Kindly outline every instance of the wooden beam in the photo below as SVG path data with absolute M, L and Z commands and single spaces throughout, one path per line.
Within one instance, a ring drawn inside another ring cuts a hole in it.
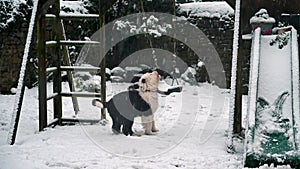
M 58 124 L 61 125 L 62 125 L 61 116 L 62 118 L 62 98 L 60 94 L 62 90 L 62 86 L 61 82 L 62 82 L 61 72 L 60 68 L 62 59 L 61 56 L 62 56 L 61 52 L 60 39 L 62 31 L 61 28 L 60 23 L 60 19 L 56 19 L 53 26 L 54 38 L 56 41 L 55 51 L 54 53 L 56 54 L 54 60 L 54 64 L 56 68 L 57 66 L 57 71 L 54 71 L 53 74 L 53 93 L 58 93 L 58 96 L 53 98 L 54 114 L 54 118 L 57 118 L 58 120 Z M 56 16 L 59 18 L 60 8 L 60 0 L 56 0 L 54 6 L 53 4 L 53 9 Z
M 242 19 L 244 15 L 243 12 L 242 8 L 240 10 L 240 19 L 239 30 L 238 49 L 237 63 L 236 82 L 235 100 L 234 115 L 233 130 L 233 134 L 238 135 L 240 136 L 242 133 L 242 94 L 243 96 L 242 89 L 242 60 L 244 56 L 244 52 L 242 46 L 243 46 L 242 35 L 242 27 L 244 23 Z M 242 7 L 243 5 L 243 0 L 241 0 L 240 3 L 241 3 L 240 6 Z
M 100 97 L 102 96 L 98 93 L 94 93 L 90 92 L 89 93 L 85 92 L 63 92 L 62 91 L 61 96 L 68 97 L 74 97 L 72 96 L 81 97 Z
M 100 54 L 100 58 L 102 58 L 100 68 L 101 66 L 101 73 L 100 71 L 101 77 L 101 99 L 102 101 L 106 101 L 106 75 L 105 71 L 106 65 L 105 53 L 104 52 L 105 46 L 103 46 L 101 51 Z M 101 109 L 101 120 L 106 119 L 106 109 Z M 105 17 L 103 16 L 104 17 L 100 17 L 100 28 L 101 26 L 102 28 L 105 23 Z M 104 33 L 100 33 L 100 38 L 104 38 L 103 43 L 104 41 L 103 45 L 105 45 L 105 34 L 104 32 L 106 31 L 101 31 Z
M 45 18 L 41 17 L 38 22 L 37 27 L 37 45 L 38 64 L 39 84 L 39 131 L 41 131 L 46 127 L 47 127 L 47 85 L 46 64 L 46 48 L 45 41 L 46 27 Z

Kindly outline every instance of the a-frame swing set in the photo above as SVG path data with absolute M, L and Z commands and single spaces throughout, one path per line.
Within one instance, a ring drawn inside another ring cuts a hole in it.
M 99 42 L 95 41 L 66 40 L 65 29 L 64 31 L 63 20 L 98 20 L 100 28 L 104 23 L 104 17 L 105 11 L 117 0 L 109 1 L 105 5 L 101 5 L 104 1 L 99 1 L 99 14 L 60 14 L 60 0 L 50 0 L 43 2 L 36 0 L 34 3 L 25 47 L 18 84 L 11 125 L 8 138 L 8 143 L 12 145 L 15 143 L 22 105 L 25 89 L 24 80 L 29 51 L 34 29 L 34 25 L 37 24 L 37 45 L 39 86 L 39 131 L 41 131 L 45 128 L 52 125 L 61 125 L 65 122 L 87 122 L 94 123 L 106 118 L 105 115 L 105 110 L 102 110 L 101 115 L 101 119 L 97 120 L 89 119 L 79 119 L 75 116 L 74 118 L 64 118 L 62 115 L 62 97 L 71 97 L 72 99 L 75 114 L 76 116 L 79 109 L 77 97 L 101 97 L 102 100 L 106 100 L 105 85 L 106 84 L 105 77 L 105 59 L 102 60 L 100 67 L 78 67 L 71 65 L 67 46 L 73 45 L 82 46 L 86 44 L 93 45 L 99 45 Z M 100 72 L 101 76 L 101 92 L 100 93 L 75 92 L 73 82 L 72 71 Z M 54 48 L 56 54 L 56 58 L 54 58 L 54 67 L 46 68 L 46 50 L 50 48 Z M 46 20 L 53 20 L 54 25 L 52 26 L 55 37 L 56 38 L 48 42 L 46 39 Z M 62 92 L 62 81 L 61 72 L 66 71 L 69 84 L 70 92 Z M 48 96 L 47 95 L 47 73 L 53 73 L 53 94 Z M 47 102 L 53 99 L 54 119 L 48 123 Z M 53 12 L 52 14 L 46 13 L 51 5 Z M 61 65 L 61 60 L 63 60 L 64 65 Z
M 28 55 L 35 24 L 37 28 L 37 48 L 38 68 L 39 82 L 38 86 L 39 108 L 39 131 L 41 131 L 48 126 L 59 125 L 70 122 L 81 122 L 96 123 L 106 119 L 106 113 L 104 109 L 101 110 L 101 119 L 80 119 L 76 116 L 79 110 L 77 97 L 101 97 L 101 100 L 106 100 L 106 86 L 105 63 L 105 57 L 101 50 L 99 58 L 103 58 L 100 63 L 99 67 L 89 67 L 75 66 L 71 65 L 69 53 L 67 46 L 100 45 L 98 41 L 67 40 L 66 34 L 63 23 L 63 20 L 98 20 L 100 29 L 104 24 L 105 12 L 118 0 L 99 0 L 99 14 L 63 14 L 60 12 L 61 0 L 48 0 L 44 2 L 37 0 L 35 0 L 33 9 L 23 58 L 17 90 L 11 125 L 11 129 L 8 138 L 8 143 L 12 145 L 15 143 L 21 111 L 25 88 L 24 83 L 24 78 L 26 71 L 26 65 L 28 61 Z M 101 89 L 100 93 L 82 92 L 75 92 L 75 87 L 72 74 L 73 71 L 92 72 L 100 72 L 101 78 Z M 75 114 L 74 118 L 67 118 L 63 117 L 62 102 L 62 97 L 71 97 Z M 46 51 L 50 49 L 53 50 L 56 55 L 54 59 L 54 67 L 46 68 Z M 49 20 L 53 22 L 52 29 L 55 39 L 46 40 L 46 21 Z M 67 72 L 67 76 L 70 92 L 62 92 L 62 81 L 61 72 Z M 53 81 L 53 94 L 47 94 L 47 74 L 52 73 Z M 48 120 L 47 102 L 53 99 L 53 120 Z M 47 13 L 51 5 L 53 13 Z M 143 10 L 143 4 L 141 1 L 141 7 Z M 105 34 L 99 35 L 103 38 Z M 174 12 L 175 10 L 175 2 L 174 4 Z

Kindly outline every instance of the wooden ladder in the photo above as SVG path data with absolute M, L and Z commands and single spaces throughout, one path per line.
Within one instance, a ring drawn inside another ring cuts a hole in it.
M 79 110 L 77 97 L 101 97 L 101 100 L 106 101 L 106 94 L 105 87 L 106 89 L 105 72 L 105 57 L 101 62 L 100 67 L 80 67 L 72 66 L 68 50 L 68 46 L 82 46 L 86 44 L 99 45 L 99 42 L 93 41 L 67 40 L 66 34 L 64 29 L 63 20 L 99 20 L 100 27 L 102 27 L 104 23 L 104 15 L 100 13 L 100 8 L 101 4 L 99 4 L 99 14 L 62 14 L 60 11 L 60 0 L 54 0 L 52 6 L 53 14 L 44 14 L 39 18 L 37 23 L 38 45 L 39 89 L 39 130 L 41 131 L 45 128 L 52 125 L 61 125 L 65 122 L 86 122 L 95 123 L 106 118 L 105 110 L 101 110 L 101 119 L 97 120 L 87 119 L 78 119 L 76 116 Z M 72 71 L 95 72 L 100 71 L 101 77 L 101 94 L 88 92 L 75 92 L 75 89 L 73 81 Z M 62 101 L 62 97 L 71 97 L 75 114 L 74 118 L 63 118 Z M 46 68 L 46 49 L 51 47 L 55 50 L 54 67 Z M 46 20 L 53 20 L 53 34 L 56 36 L 52 41 L 46 41 Z M 46 74 L 49 73 L 53 73 L 53 94 L 48 96 L 47 95 L 47 81 Z M 62 92 L 62 81 L 61 72 L 66 71 L 69 84 L 70 92 Z M 53 104 L 54 120 L 48 123 L 47 102 L 53 99 Z

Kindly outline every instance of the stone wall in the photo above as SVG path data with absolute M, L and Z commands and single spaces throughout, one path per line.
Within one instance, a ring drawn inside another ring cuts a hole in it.
M 0 59 L 0 92 L 5 93 L 9 92 L 12 87 L 16 87 L 18 79 L 19 71 L 24 49 L 27 33 L 28 24 L 23 22 L 20 26 L 13 30 L 9 30 L 0 33 L 1 37 L 5 37 L 0 40 L 1 47 L 0 52 L 1 52 Z M 218 18 L 190 18 L 189 21 L 197 26 L 201 30 L 203 31 L 215 47 L 219 55 L 223 65 L 225 71 L 226 79 L 226 86 L 221 87 L 230 87 L 231 61 L 232 50 L 233 28 L 233 19 L 231 18 L 226 19 L 226 20 Z M 116 55 L 121 53 L 125 56 L 109 56 L 107 62 L 108 62 L 107 66 L 110 67 L 117 66 L 111 63 L 115 63 L 117 58 L 121 60 L 129 54 L 139 49 L 133 45 L 132 46 L 132 41 L 126 45 L 126 43 L 122 44 L 114 50 L 118 50 L 118 48 L 128 49 L 128 52 L 112 52 Z M 34 68 L 35 54 L 36 50 L 31 50 L 30 57 L 32 58 L 28 64 L 28 68 L 26 78 L 26 84 L 30 87 L 36 79 L 36 69 Z M 188 64 L 190 65 L 194 64 L 198 62 L 197 57 L 191 50 L 185 48 L 182 50 L 176 50 L 177 54 Z M 154 40 L 154 44 L 157 44 L 154 47 L 166 46 L 170 46 L 165 48 L 172 48 L 172 44 L 164 43 L 166 42 L 170 42 L 170 39 L 157 39 L 159 40 Z M 49 29 L 47 32 L 47 36 L 51 35 L 51 31 Z M 33 46 L 35 46 L 35 38 L 33 41 Z M 67 27 L 68 32 L 70 27 Z M 145 44 L 146 47 L 150 45 Z M 49 59 L 51 60 L 51 56 Z
M 18 24 L 16 23 L 13 28 L 7 29 L 4 31 L 0 32 L 0 88 L 0 93 L 10 93 L 10 89 L 17 86 L 19 75 L 20 68 L 24 51 L 26 40 L 28 28 L 28 22 Z M 29 81 L 35 77 L 34 73 L 30 73 L 35 70 L 32 63 L 29 62 L 27 71 L 28 71 L 25 81 L 26 81 L 27 86 L 31 86 L 32 82 Z M 29 57 L 33 57 L 33 52 L 31 52 Z M 35 43 L 35 37 L 32 42 Z M 34 61 L 33 59 L 29 60 Z
M 218 18 L 210 18 L 204 17 L 202 18 L 193 18 L 189 19 L 189 21 L 197 26 L 208 38 L 211 41 L 218 53 L 224 68 L 226 79 L 226 88 L 230 87 L 231 69 L 232 48 L 233 38 L 233 32 L 234 22 L 233 18 L 222 19 Z

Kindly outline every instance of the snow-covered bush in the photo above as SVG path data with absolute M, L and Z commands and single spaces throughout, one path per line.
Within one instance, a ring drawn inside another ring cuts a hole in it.
M 88 72 L 75 72 L 74 74 L 74 78 L 76 90 L 81 91 L 98 92 L 100 92 L 101 86 L 101 76 L 98 75 L 94 73 Z M 83 64 L 80 66 L 89 67 L 94 67 L 88 64 Z
M 29 15 L 31 12 L 31 11 L 33 4 L 32 0 L 1 0 L 0 3 L 0 31 L 2 31 L 11 27 L 16 23 L 24 21 L 29 21 Z
M 139 25 L 135 24 L 137 23 L 132 23 L 128 21 L 125 21 L 119 20 L 114 23 L 114 29 L 120 31 L 122 35 L 123 34 L 127 34 L 126 35 L 130 34 L 134 35 L 139 34 L 149 34 L 155 36 L 153 37 L 158 37 L 163 36 L 161 35 L 169 30 L 167 29 L 171 29 L 172 28 L 171 24 L 165 23 L 160 23 L 159 19 L 152 15 L 151 16 L 142 18 L 142 23 Z
M 81 91 L 96 92 L 100 92 L 101 88 L 101 76 L 95 75 L 93 75 L 86 73 L 85 76 L 80 76 L 78 75 L 74 78 L 76 90 Z M 89 77 L 86 75 L 90 75 Z
M 116 76 L 125 77 L 126 76 L 126 72 L 123 68 L 119 67 L 116 67 L 111 70 L 111 74 L 112 76 Z
M 191 84 L 196 84 L 196 82 L 195 78 L 196 72 L 195 68 L 189 67 L 188 67 L 185 72 L 181 75 L 181 78 L 185 81 Z

